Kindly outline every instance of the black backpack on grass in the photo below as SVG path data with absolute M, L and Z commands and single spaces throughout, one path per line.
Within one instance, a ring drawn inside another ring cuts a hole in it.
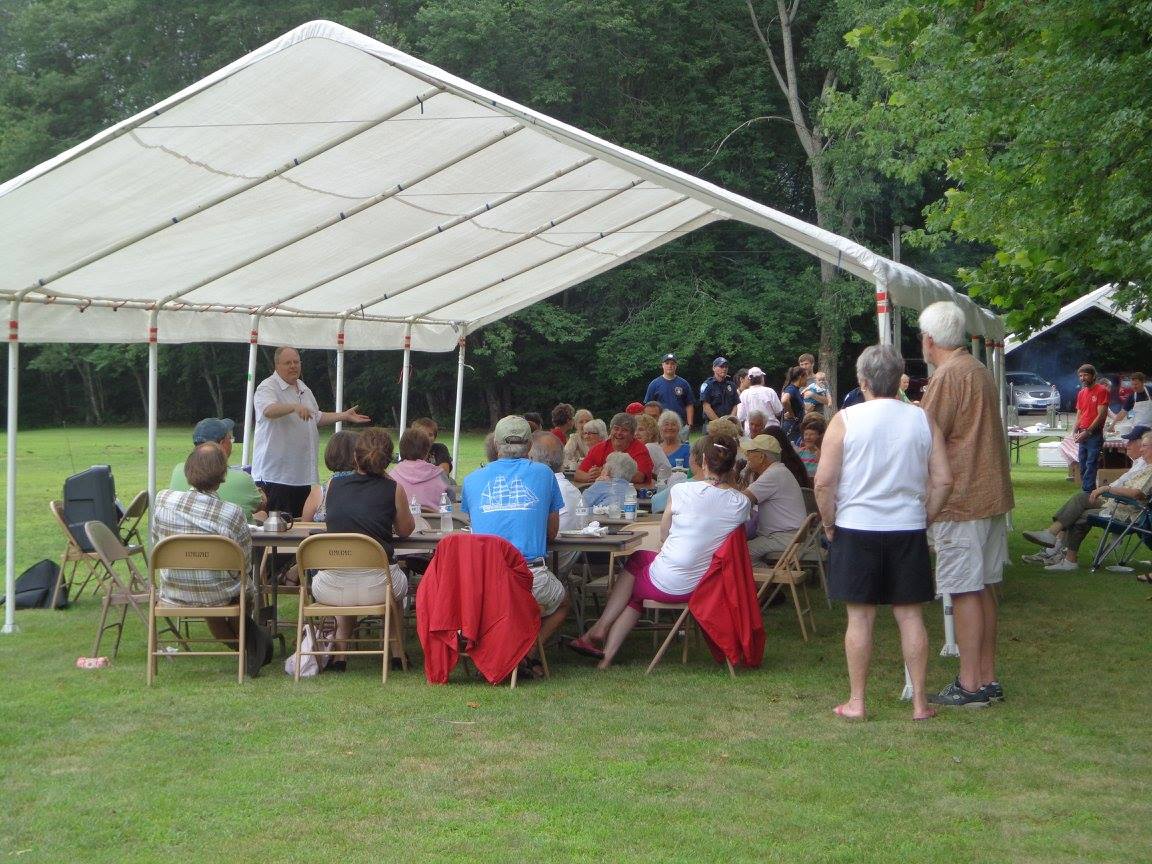
M 32 608 L 49 608 L 53 591 L 60 572 L 58 564 L 50 559 L 43 559 L 23 572 L 15 581 L 15 609 Z M 68 607 L 67 584 L 61 588 L 55 608 L 59 609 Z M 6 595 L 0 589 L 0 607 L 6 602 Z

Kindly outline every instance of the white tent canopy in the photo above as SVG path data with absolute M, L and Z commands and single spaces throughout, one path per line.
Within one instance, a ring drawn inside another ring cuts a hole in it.
M 453 350 L 463 327 L 471 331 L 716 220 L 732 218 L 761 228 L 885 290 L 893 303 L 917 308 L 944 297 L 964 304 L 973 334 L 1000 340 L 999 319 L 938 282 L 848 240 L 557 122 L 339 25 L 313 21 L 154 106 L 1 186 L 0 302 L 19 299 L 20 341 L 146 342 L 150 311 L 159 309 L 157 338 L 162 342 L 248 341 L 251 314 L 260 313 L 259 342 L 332 349 L 342 328 L 347 348 L 399 348 L 409 321 L 414 350 Z
M 1030 341 L 1090 309 L 1099 309 L 1152 336 L 1152 320 L 1134 321 L 1130 312 L 1126 309 L 1115 306 L 1112 300 L 1116 286 L 1110 284 L 1102 286 L 1063 306 L 1055 318 L 1049 324 L 1025 337 L 1011 334 L 1005 339 L 1005 354 L 1009 353 Z
M 401 421 L 405 420 L 409 350 L 458 350 L 456 431 L 458 436 L 466 334 L 717 220 L 734 219 L 765 230 L 874 286 L 881 341 L 891 342 L 890 304 L 919 308 L 937 300 L 952 299 L 965 309 L 971 336 L 993 347 L 1003 342 L 1002 320 L 946 285 L 851 241 L 544 116 L 344 27 L 319 20 L 302 26 L 133 117 L 0 186 L 0 305 L 9 317 L 7 591 L 14 585 L 15 444 L 19 342 L 149 342 L 149 492 L 155 491 L 155 435 L 158 397 L 157 342 L 250 342 L 247 430 L 250 426 L 257 343 L 337 349 L 337 408 L 342 404 L 343 350 L 405 349 Z M 15 632 L 9 602 L 3 632 Z

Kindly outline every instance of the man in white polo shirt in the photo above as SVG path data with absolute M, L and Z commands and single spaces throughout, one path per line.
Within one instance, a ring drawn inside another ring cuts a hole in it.
M 292 347 L 278 347 L 274 355 L 274 373 L 259 384 L 254 397 L 254 408 L 256 419 L 253 477 L 265 492 L 268 512 L 286 511 L 299 516 L 313 484 L 318 484 L 318 427 L 338 422 L 367 423 L 371 418 L 358 413 L 356 405 L 342 412 L 321 412 L 311 390 L 300 380 L 301 362 L 299 353 Z

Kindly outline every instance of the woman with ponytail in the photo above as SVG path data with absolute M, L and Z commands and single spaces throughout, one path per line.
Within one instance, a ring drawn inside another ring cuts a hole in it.
M 738 447 L 737 439 L 726 435 L 707 435 L 703 440 L 703 482 L 680 483 L 671 487 L 661 524 L 662 545 L 659 552 L 639 551 L 630 556 L 608 599 L 603 614 L 595 624 L 580 637 L 567 643 L 574 651 L 600 660 L 598 669 L 608 668 L 625 638 L 639 619 L 644 599 L 672 603 L 686 602 L 695 590 L 711 563 L 713 556 L 729 535 L 747 521 L 750 507 L 747 497 L 738 489 L 735 469 Z

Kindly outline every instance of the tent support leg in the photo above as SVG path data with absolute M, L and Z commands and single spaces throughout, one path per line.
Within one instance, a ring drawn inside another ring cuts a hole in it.
M 891 324 L 891 308 L 886 283 L 877 280 L 875 290 L 876 311 L 879 343 L 883 345 L 892 345 L 893 331 Z
M 154 510 L 157 488 L 157 474 L 156 470 L 157 456 L 158 390 L 158 364 L 157 317 L 154 311 L 149 331 L 148 342 L 148 409 L 147 432 L 148 436 L 147 457 L 148 461 L 147 484 L 149 499 L 149 510 L 150 518 Z M 150 547 L 151 530 L 145 544 Z
M 399 434 L 403 434 L 407 427 L 409 382 L 410 374 L 411 336 L 412 325 L 409 321 L 405 334 L 403 354 L 403 362 L 401 384 L 401 405 L 399 429 Z
M 15 621 L 15 597 L 16 477 L 16 446 L 18 397 L 19 349 L 17 320 L 14 316 L 10 321 L 8 349 L 7 415 L 6 514 L 6 552 L 5 603 L 4 624 L 0 634 L 16 634 L 21 631 Z
M 459 339 L 457 380 L 455 406 L 452 452 L 452 465 L 456 476 L 460 476 L 457 466 L 458 464 L 459 446 L 462 416 L 462 399 L 464 379 L 466 334 L 462 334 Z
M 252 440 L 254 421 L 254 401 L 255 379 L 258 349 L 258 331 L 259 317 L 254 314 L 249 339 L 249 353 L 246 386 L 245 406 L 241 465 L 250 465 L 252 456 Z
M 336 361 L 336 378 L 335 411 L 340 412 L 344 410 L 344 387 L 345 367 L 344 344 L 344 335 L 342 327 L 338 335 Z M 343 422 L 336 422 L 335 428 L 336 433 L 342 431 Z

